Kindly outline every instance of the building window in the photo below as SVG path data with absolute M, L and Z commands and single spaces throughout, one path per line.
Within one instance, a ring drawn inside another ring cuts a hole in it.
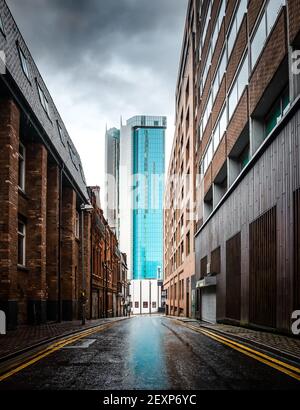
M 211 2 L 209 2 L 208 10 L 207 11 L 205 20 L 204 29 L 203 27 L 201 42 L 203 48 L 205 41 L 208 27 L 211 17 Z
M 23 266 L 25 266 L 26 262 L 26 226 L 23 222 L 19 220 L 18 223 L 18 265 Z
M 59 122 L 57 120 L 57 126 L 60 138 L 61 141 L 64 146 L 65 146 L 64 135 L 64 133 L 61 126 Z
M 265 122 L 265 137 L 267 137 L 273 130 L 278 124 L 284 116 L 288 110 L 290 105 L 289 91 L 287 88 L 285 91 L 276 102 L 270 112 L 267 116 Z
M 216 22 L 214 31 L 212 37 L 212 48 L 214 51 L 217 41 L 218 37 L 225 14 L 225 9 L 226 7 L 225 0 L 222 0 L 221 6 L 220 6 L 217 18 L 216 17 Z
M 24 53 L 19 44 L 18 45 L 18 49 L 21 65 L 23 71 L 28 80 L 29 80 L 29 71 L 28 62 L 26 57 Z
M 285 5 L 285 0 L 269 0 L 258 25 L 253 37 L 251 41 L 251 69 L 253 69 L 260 55 L 268 37 L 276 21 L 281 9 L 281 7 Z
M 224 50 L 221 56 L 217 70 L 213 83 L 212 88 L 212 102 L 213 104 L 217 96 L 220 86 L 226 70 L 226 66 L 227 62 L 226 59 L 226 55 L 225 50 Z
M 155 309 L 156 309 L 156 305 L 157 307 L 156 302 L 152 302 L 152 308 Z
M 25 168 L 26 170 L 25 161 L 25 157 L 26 153 L 25 152 L 25 148 L 23 144 L 21 142 L 19 145 L 19 167 L 18 184 L 19 188 L 23 191 L 25 191 Z
M 77 212 L 76 210 L 75 226 L 75 236 L 78 240 L 80 236 L 80 218 L 78 210 Z
M 135 302 L 135 308 L 138 309 L 139 307 L 139 302 Z
M 216 152 L 217 149 L 227 128 L 227 116 L 226 107 L 225 105 L 222 112 L 214 130 L 213 137 L 213 152 Z
M 240 0 L 240 3 L 236 12 L 233 18 L 227 41 L 227 49 L 228 61 L 229 59 L 231 54 L 238 34 L 244 15 L 247 11 L 247 4 L 248 0 Z
M 37 81 L 37 85 L 40 101 L 42 106 L 45 112 L 50 119 L 50 115 L 48 101 L 46 97 L 44 92 L 40 86 L 38 82 Z
M 0 29 L 3 34 L 4 34 L 4 26 L 3 21 L 1 15 L 0 16 Z
M 78 170 L 78 166 L 76 162 L 76 154 L 73 148 L 69 142 L 68 140 L 68 147 L 70 156 L 73 164 L 76 169 L 77 170 Z
M 211 140 L 209 144 L 205 154 L 202 161 L 202 173 L 204 176 L 212 160 L 213 156 L 213 140 Z
M 187 257 L 189 255 L 191 250 L 190 239 L 190 232 L 188 232 L 186 238 L 186 253 Z
M 148 302 L 143 302 L 143 307 L 144 309 L 148 309 Z
M 229 94 L 228 103 L 228 120 L 229 122 L 231 118 L 244 91 L 244 90 L 248 83 L 248 76 L 249 78 L 248 71 L 248 54 L 247 54 L 243 62 L 238 74 Z

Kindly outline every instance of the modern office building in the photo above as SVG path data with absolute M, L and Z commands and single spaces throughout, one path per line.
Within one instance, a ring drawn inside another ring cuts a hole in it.
M 106 217 L 111 228 L 114 229 L 118 239 L 119 237 L 119 172 L 120 150 L 120 130 L 113 128 L 106 131 L 105 140 L 105 174 L 106 178 L 105 185 L 105 207 Z
M 166 117 L 137 116 L 128 120 L 125 126 L 121 126 L 120 143 L 120 244 L 122 249 L 127 255 L 128 270 L 131 275 L 131 292 L 133 312 L 138 314 L 157 312 L 161 302 L 161 283 L 163 268 L 163 205 L 165 158 L 165 133 L 167 122 Z
M 182 68 L 192 49 L 194 55 L 193 96 L 196 105 L 191 120 L 195 125 L 196 170 L 200 177 L 196 185 L 197 201 L 197 230 L 195 236 L 197 291 L 196 316 L 200 319 L 211 322 L 225 322 L 291 333 L 292 312 L 300 307 L 300 199 L 300 166 L 299 133 L 300 116 L 299 57 L 297 51 L 300 45 L 300 9 L 298 0 L 227 0 L 203 1 L 189 0 L 186 31 L 193 33 L 189 37 L 192 47 L 183 47 Z M 184 94 L 184 86 L 178 91 Z
M 173 316 L 195 316 L 195 251 L 194 244 L 195 222 L 195 206 L 196 196 L 195 181 L 196 177 L 195 170 L 195 135 L 194 114 L 195 110 L 194 91 L 194 29 L 188 21 L 185 28 L 183 45 L 178 76 L 176 94 L 176 128 L 167 176 L 164 206 L 164 289 L 166 293 L 166 313 Z

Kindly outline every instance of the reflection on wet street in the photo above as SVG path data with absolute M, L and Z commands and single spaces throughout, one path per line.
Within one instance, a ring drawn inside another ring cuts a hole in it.
M 115 324 L 108 329 L 81 340 L 73 345 L 58 351 L 0 383 L 0 389 L 45 389 L 58 390 L 62 389 L 77 390 L 121 390 L 130 389 L 164 390 L 177 389 L 187 390 L 204 389 L 278 389 L 299 388 L 299 382 L 286 375 L 218 342 L 184 327 L 173 320 L 161 315 L 135 317 Z

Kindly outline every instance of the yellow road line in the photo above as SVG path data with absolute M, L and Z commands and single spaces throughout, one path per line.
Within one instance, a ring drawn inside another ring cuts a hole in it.
M 96 328 L 89 329 L 78 334 L 61 340 L 49 346 L 45 349 L 38 353 L 30 357 L 30 359 L 17 367 L 6 373 L 0 376 L 0 382 L 5 380 L 28 367 L 36 363 L 44 358 L 61 349 L 65 346 L 73 343 L 92 334 L 98 333 L 111 327 L 119 321 L 111 323 L 102 325 Z
M 194 326 L 186 325 L 181 322 L 177 322 L 183 326 L 190 329 L 202 334 L 219 342 L 250 357 L 275 369 L 290 376 L 291 377 L 299 381 L 300 381 L 300 369 L 294 366 L 288 364 L 272 357 L 255 350 L 236 342 L 232 340 L 216 334 L 205 329 L 200 329 Z

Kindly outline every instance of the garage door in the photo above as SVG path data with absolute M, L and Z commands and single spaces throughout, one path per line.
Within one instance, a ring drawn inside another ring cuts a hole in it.
M 216 323 L 216 287 L 214 286 L 208 286 L 210 287 L 202 288 L 201 291 L 201 319 L 206 322 L 212 323 Z

